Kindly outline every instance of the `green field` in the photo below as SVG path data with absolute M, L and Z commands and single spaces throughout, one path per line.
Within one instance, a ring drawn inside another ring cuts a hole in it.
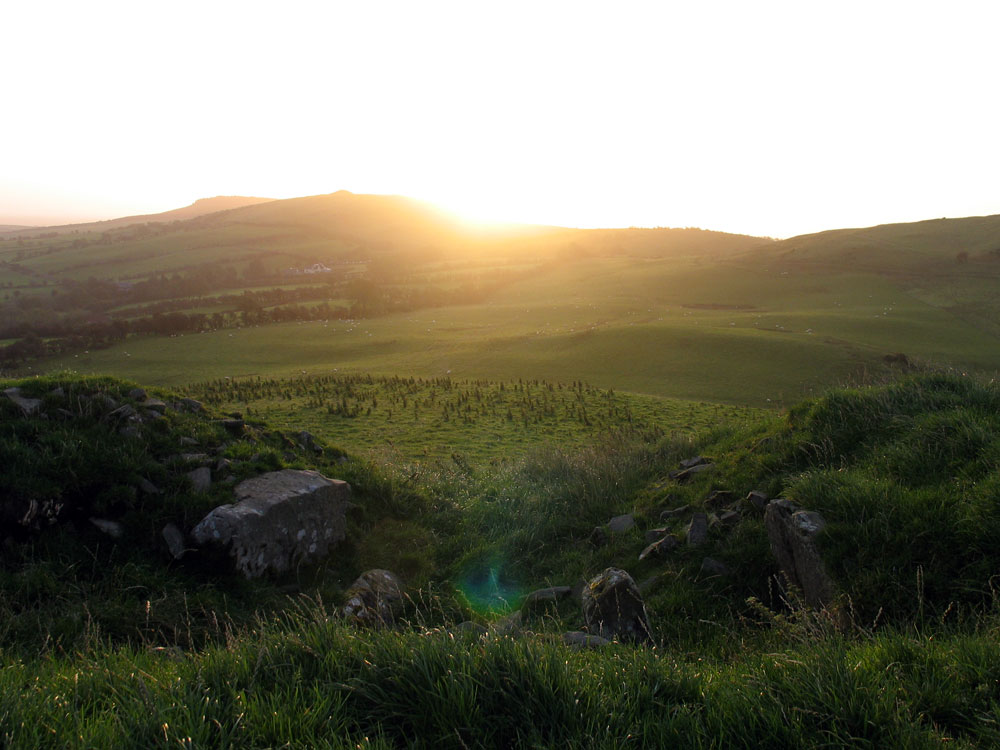
M 329 320 L 215 331 L 168 338 L 134 338 L 108 349 L 67 356 L 46 364 L 45 368 L 114 373 L 144 382 L 176 386 L 222 377 L 270 377 L 337 372 L 470 379 L 535 379 L 566 383 L 582 379 L 596 387 L 692 400 L 770 407 L 784 406 L 827 387 L 880 372 L 885 354 L 902 352 L 912 359 L 985 371 L 1000 369 L 1000 349 L 991 330 L 955 313 L 947 287 L 935 306 L 925 290 L 910 293 L 901 279 L 878 275 L 759 268 L 748 263 L 596 258 L 569 264 L 547 266 L 531 278 L 507 285 L 480 304 L 429 309 L 356 321 Z

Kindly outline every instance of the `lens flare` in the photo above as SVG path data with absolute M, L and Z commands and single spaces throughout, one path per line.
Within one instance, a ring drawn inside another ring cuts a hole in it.
M 520 586 L 504 571 L 504 561 L 498 557 L 468 565 L 463 571 L 457 582 L 457 587 L 471 608 L 481 614 L 502 614 L 510 611 L 519 605 L 524 595 Z

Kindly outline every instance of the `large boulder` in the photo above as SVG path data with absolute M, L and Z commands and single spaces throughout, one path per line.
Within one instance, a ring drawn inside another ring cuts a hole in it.
M 356 624 L 370 626 L 384 626 L 392 624 L 403 599 L 403 587 L 398 578 L 390 571 L 374 568 L 363 573 L 354 582 L 346 593 L 346 600 L 342 610 L 343 615 Z
M 314 471 L 287 469 L 269 473 L 242 482 L 234 487 L 238 502 L 214 508 L 192 531 L 191 538 L 199 545 L 220 545 L 227 548 L 238 570 L 248 578 L 255 578 L 270 572 L 281 573 L 298 564 L 309 564 L 320 560 L 330 553 L 331 548 L 345 537 L 345 512 L 350 503 L 350 487 L 346 482 L 329 479 Z
M 651 642 L 651 628 L 642 597 L 634 580 L 626 571 L 615 568 L 608 568 L 588 582 L 582 593 L 583 614 L 589 632 L 606 639 L 615 639 L 640 643 Z
M 826 525 L 819 513 L 803 510 L 787 499 L 775 499 L 766 506 L 764 520 L 772 553 L 788 582 L 801 590 L 807 604 L 813 607 L 822 608 L 830 604 L 836 592 L 835 586 L 827 573 L 817 546 L 816 538 Z

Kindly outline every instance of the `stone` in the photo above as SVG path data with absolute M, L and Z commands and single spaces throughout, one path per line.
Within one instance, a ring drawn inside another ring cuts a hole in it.
M 519 610 L 497 619 L 491 626 L 491 630 L 498 635 L 514 636 L 520 633 L 522 629 L 524 620 L 522 612 Z
M 180 446 L 184 447 L 188 447 L 197 446 L 199 442 L 195 439 L 187 436 L 183 436 L 179 438 L 179 442 Z
M 765 509 L 764 521 L 771 550 L 787 581 L 801 591 L 808 605 L 819 609 L 831 604 L 837 589 L 827 573 L 818 548 L 816 537 L 825 527 L 826 523 L 820 514 L 800 509 L 797 505 L 785 499 L 777 499 L 770 502 Z
M 702 456 L 697 456 L 683 460 L 679 462 L 681 469 L 689 469 L 699 465 L 711 463 L 711 459 L 706 458 Z
M 141 402 L 146 400 L 148 396 L 147 392 L 141 388 L 137 387 L 132 389 L 128 393 L 128 397 L 133 400 Z
M 124 404 L 110 412 L 105 416 L 108 419 L 131 420 L 137 417 L 138 413 L 135 408 L 128 404 Z
M 650 624 L 641 594 L 634 580 L 626 571 L 616 568 L 608 568 L 589 581 L 582 594 L 583 612 L 588 631 L 607 639 L 616 639 L 640 643 L 648 643 L 652 641 Z
M 730 571 L 728 567 L 720 561 L 710 557 L 705 557 L 700 568 L 700 575 L 707 577 L 716 577 L 728 575 Z
M 187 473 L 187 477 L 192 485 L 192 491 L 196 493 L 203 493 L 208 491 L 211 486 L 211 472 L 209 468 L 205 467 L 200 467 Z
M 3 390 L 8 399 L 20 408 L 25 416 L 30 416 L 39 412 L 42 403 L 42 399 L 30 398 L 23 396 L 20 387 L 11 387 Z
M 701 473 L 714 469 L 714 464 L 710 463 L 702 463 L 680 471 L 672 472 L 669 476 L 680 483 L 685 483 L 693 477 Z
M 730 510 L 722 513 L 718 516 L 718 520 L 721 525 L 727 527 L 733 526 L 739 523 L 742 518 L 741 514 L 737 511 Z
M 479 623 L 471 621 L 464 621 L 456 625 L 454 629 L 461 635 L 475 637 L 480 637 L 487 634 L 489 631 L 487 627 Z
M 381 569 L 372 569 L 364 572 L 355 580 L 346 593 L 342 614 L 355 624 L 369 626 L 387 626 L 393 624 L 403 599 L 403 587 L 397 577 L 389 571 Z
M 163 492 L 151 482 L 145 478 L 140 477 L 138 484 L 138 489 L 145 494 L 150 495 L 157 495 Z
M 185 411 L 191 413 L 200 413 L 205 411 L 205 409 L 201 402 L 190 398 L 182 398 L 175 404 L 175 408 L 179 411 Z
M 625 514 L 611 518 L 608 523 L 607 526 L 612 533 L 622 533 L 631 529 L 635 526 L 635 520 L 633 514 Z
M 608 645 L 612 642 L 605 638 L 580 631 L 572 631 L 563 634 L 562 639 L 563 643 L 571 648 L 577 649 L 592 648 L 600 648 Z
M 56 387 L 49 392 L 50 396 L 58 398 L 63 398 L 65 395 L 65 390 L 61 387 Z
M 666 527 L 662 527 L 658 528 L 650 529 L 644 533 L 644 540 L 646 544 L 651 544 L 660 540 L 669 533 L 670 529 Z
M 568 586 L 556 586 L 536 590 L 528 594 L 522 604 L 521 610 L 524 617 L 538 617 L 554 611 L 560 599 L 568 598 L 573 589 Z
M 243 419 L 229 418 L 231 419 L 225 419 L 220 421 L 221 426 L 228 432 L 235 436 L 241 436 L 245 430 L 245 423 Z
M 690 509 L 690 505 L 685 505 L 669 510 L 664 510 L 660 515 L 660 521 L 666 521 L 681 516 Z
M 199 463 L 203 464 L 207 462 L 210 456 L 207 453 L 200 452 L 198 453 L 186 453 L 178 455 L 178 460 L 184 463 Z
M 124 526 L 119 522 L 111 520 L 92 517 L 88 519 L 90 523 L 102 532 L 115 539 L 120 539 L 124 534 Z
M 167 408 L 167 404 L 162 400 L 154 398 L 146 398 L 142 403 L 142 405 L 145 409 L 162 414 Z
M 707 541 L 708 533 L 708 518 L 706 514 L 702 512 L 692 514 L 692 518 L 685 532 L 686 542 L 688 546 L 699 546 L 703 544 Z
M 705 501 L 705 506 L 712 510 L 718 510 L 722 508 L 735 500 L 733 493 L 726 490 L 719 490 L 711 493 Z
M 641 561 L 652 555 L 659 557 L 665 557 L 680 545 L 679 539 L 672 534 L 668 534 L 649 544 L 640 554 L 638 559 Z
M 299 564 L 311 564 L 325 558 L 334 546 L 345 537 L 345 512 L 350 503 L 350 487 L 346 482 L 330 479 L 315 471 L 288 469 L 265 474 L 239 483 L 233 488 L 238 502 L 214 508 L 192 531 L 191 536 L 198 545 L 213 543 L 228 548 L 237 569 L 248 578 L 255 578 L 271 572 L 281 573 Z
M 307 431 L 303 430 L 296 434 L 296 436 L 299 446 L 304 450 L 310 451 L 318 455 L 323 454 L 323 449 L 316 441 L 315 437 Z
M 592 545 L 599 548 L 607 544 L 610 540 L 610 534 L 605 526 L 595 526 L 590 535 L 589 539 Z
M 230 459 L 226 458 L 219 458 L 216 462 L 215 467 L 215 471 L 220 472 L 229 471 L 232 467 L 233 463 Z
M 766 494 L 760 491 L 755 490 L 748 493 L 746 501 L 749 506 L 755 510 L 763 512 L 770 499 Z
M 177 526 L 173 523 L 169 523 L 162 529 L 161 534 L 173 559 L 178 560 L 182 558 L 187 551 L 183 534 Z

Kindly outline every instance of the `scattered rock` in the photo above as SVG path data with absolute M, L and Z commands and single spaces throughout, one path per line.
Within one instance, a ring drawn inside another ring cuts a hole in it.
M 39 412 L 42 403 L 41 399 L 31 398 L 23 396 L 20 387 L 11 387 L 4 390 L 6 397 L 21 409 L 25 416 L 29 416 Z
M 718 510 L 722 508 L 735 500 L 735 497 L 732 492 L 725 490 L 719 490 L 711 493 L 705 501 L 705 506 L 712 510 Z
M 696 475 L 713 469 L 715 464 L 709 463 L 702 463 L 679 471 L 673 472 L 669 475 L 671 479 L 674 479 L 680 483 L 684 483 Z
M 146 400 L 148 396 L 147 392 L 143 389 L 138 387 L 131 389 L 128 393 L 128 397 L 133 400 L 141 402 Z
M 349 588 L 346 594 L 346 600 L 342 610 L 343 615 L 358 625 L 375 626 L 390 626 L 394 621 L 403 597 L 403 588 L 397 577 L 388 570 L 374 569 L 362 573 Z
M 203 464 L 207 462 L 209 458 L 209 454 L 200 452 L 198 453 L 186 453 L 178 455 L 178 460 L 184 463 L 201 463 Z
M 180 446 L 185 447 L 197 446 L 199 444 L 197 440 L 193 438 L 187 436 L 183 436 L 179 438 L 179 442 Z
M 316 441 L 315 437 L 307 431 L 303 430 L 296 434 L 299 446 L 304 450 L 310 451 L 318 455 L 323 454 L 323 449 Z
M 186 474 L 187 477 L 191 483 L 193 492 L 198 493 L 203 493 L 208 491 L 211 486 L 211 472 L 209 468 L 205 467 L 200 467 Z
M 522 612 L 518 610 L 503 617 L 497 620 L 492 624 L 491 628 L 496 634 L 510 636 L 515 635 L 521 632 L 523 624 L 523 617 Z
M 742 518 L 741 514 L 737 511 L 731 511 L 726 511 L 719 515 L 718 518 L 719 523 L 724 526 L 729 527 L 733 526 L 739 523 Z
M 98 394 L 93 397 L 93 400 L 100 405 L 107 411 L 115 411 L 121 404 L 113 397 L 107 394 Z
M 162 529 L 161 534 L 167 545 L 168 551 L 175 560 L 181 559 L 187 551 L 185 543 L 184 535 L 174 523 L 169 523 Z
M 105 416 L 108 419 L 131 420 L 137 417 L 138 413 L 135 408 L 128 404 L 124 404 L 110 412 Z
M 523 601 L 521 610 L 524 617 L 538 617 L 554 611 L 559 600 L 568 597 L 572 590 L 570 586 L 557 586 L 532 591 Z
M 176 410 L 181 411 L 185 411 L 191 413 L 201 413 L 205 411 L 205 409 L 201 402 L 190 398 L 182 398 L 174 405 Z
M 563 634 L 562 639 L 563 643 L 570 647 L 575 649 L 594 648 L 598 648 L 609 645 L 612 642 L 605 638 L 580 631 L 572 631 Z
M 635 526 L 635 520 L 633 514 L 625 514 L 611 518 L 608 523 L 607 526 L 612 533 L 622 533 L 631 529 Z
M 690 546 L 698 546 L 703 544 L 707 541 L 708 531 L 708 519 L 706 514 L 702 512 L 698 512 L 693 514 L 692 518 L 685 532 L 686 543 Z
M 63 398 L 65 395 L 65 390 L 61 387 L 56 387 L 49 392 L 50 396 L 58 398 Z
M 669 533 L 670 529 L 666 527 L 661 527 L 647 530 L 644 535 L 644 541 L 648 544 L 661 540 L 665 535 Z
M 729 567 L 720 561 L 710 557 L 703 558 L 703 561 L 700 570 L 700 576 L 710 577 L 725 576 L 730 573 Z
M 464 621 L 455 626 L 455 630 L 460 634 L 468 636 L 480 637 L 487 634 L 489 630 L 485 625 L 471 621 Z
M 167 405 L 163 400 L 153 398 L 146 398 L 141 404 L 145 409 L 160 413 L 161 414 L 166 411 Z
M 200 545 L 212 543 L 228 547 L 237 568 L 250 579 L 270 572 L 282 572 L 300 563 L 309 564 L 324 558 L 333 546 L 345 537 L 345 512 L 350 503 L 350 487 L 346 482 L 328 479 L 317 472 L 287 469 L 268 473 L 239 483 L 235 488 L 237 503 L 216 507 L 191 531 L 192 538 Z
M 102 519 L 92 517 L 88 519 L 90 523 L 102 532 L 115 539 L 120 539 L 124 534 L 124 526 L 120 523 L 114 520 Z
M 232 466 L 233 462 L 227 458 L 219 458 L 215 465 L 215 472 L 221 472 L 229 470 Z
M 163 492 L 151 482 L 145 478 L 140 477 L 138 484 L 138 489 L 145 494 L 150 495 L 157 495 Z
M 243 419 L 229 418 L 231 419 L 225 419 L 220 421 L 221 426 L 229 433 L 235 436 L 241 436 L 245 430 L 245 423 Z
M 663 521 L 678 517 L 684 514 L 690 509 L 690 505 L 685 505 L 669 510 L 664 510 L 660 515 L 660 520 Z
M 799 588 L 809 606 L 821 608 L 832 602 L 836 588 L 826 572 L 815 538 L 826 525 L 820 514 L 803 510 L 787 499 L 777 499 L 770 502 L 765 509 L 764 520 L 772 553 L 789 583 Z
M 754 509 L 763 512 L 770 499 L 765 493 L 755 490 L 748 493 L 745 501 Z
M 592 531 L 589 538 L 592 545 L 599 548 L 607 544 L 610 540 L 610 534 L 605 526 L 596 526 Z
M 660 557 L 664 557 L 679 546 L 680 542 L 678 538 L 672 534 L 668 534 L 648 545 L 640 554 L 638 559 L 641 561 L 652 555 Z
M 642 597 L 633 579 L 626 571 L 615 568 L 608 568 L 589 581 L 582 594 L 583 612 L 588 631 L 607 639 L 619 639 L 642 643 L 651 642 L 651 629 Z
M 697 466 L 711 463 L 711 459 L 701 456 L 697 456 L 687 459 L 685 459 L 679 462 L 681 469 L 689 469 Z

